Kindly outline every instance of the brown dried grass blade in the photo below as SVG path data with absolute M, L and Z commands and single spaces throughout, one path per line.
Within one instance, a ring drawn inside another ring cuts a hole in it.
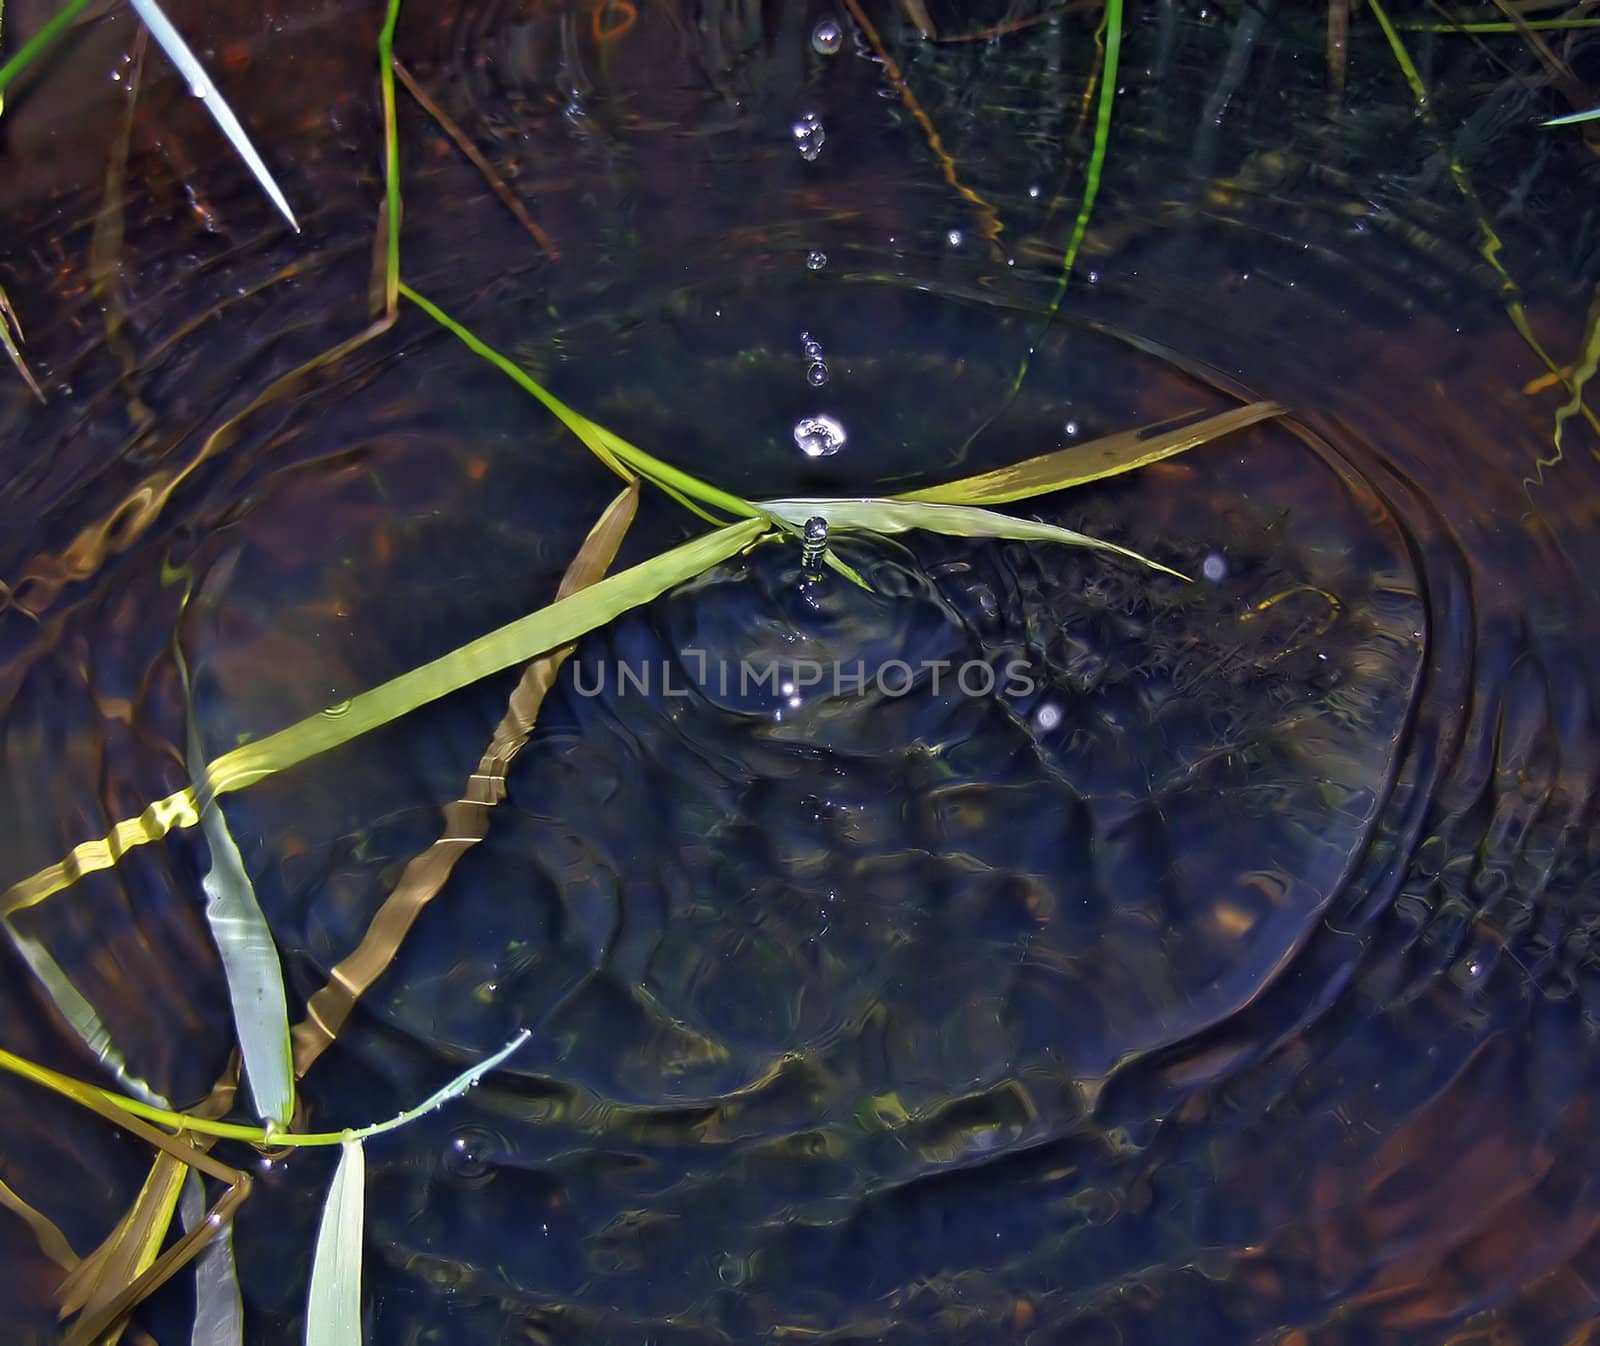
M 159 1152 L 136 1200 L 101 1245 L 82 1260 L 68 1275 L 59 1289 L 61 1318 L 77 1314 L 97 1320 L 107 1307 L 153 1264 L 170 1227 L 186 1168 L 180 1157 L 168 1152 Z M 69 1342 L 79 1336 L 80 1321 L 68 1335 Z M 121 1333 L 113 1333 L 110 1339 L 114 1342 Z
M 46 1216 L 28 1203 L 0 1179 L 0 1205 L 10 1210 L 26 1223 L 44 1255 L 68 1272 L 80 1261 L 62 1231 Z
M 500 724 L 460 798 L 445 807 L 444 834 L 429 849 L 409 861 L 396 886 L 375 915 L 358 947 L 334 968 L 327 983 L 309 999 L 306 1018 L 292 1030 L 295 1074 L 303 1075 L 338 1034 L 358 999 L 390 964 L 420 912 L 444 886 L 459 857 L 486 836 L 490 811 L 504 796 L 507 769 L 533 729 L 541 704 L 575 645 L 570 644 L 537 657 L 527 665 Z M 556 598 L 566 598 L 601 579 L 611 565 L 636 512 L 640 486 L 635 480 L 609 505 L 586 538 L 564 576 Z
M 1285 408 L 1271 401 L 1259 401 L 1199 419 L 1190 415 L 1115 434 L 956 481 L 899 495 L 895 499 L 940 504 L 995 505 L 1017 501 L 1129 472 L 1183 452 L 1246 427 L 1283 414 Z
M 394 72 L 406 89 L 440 127 L 463 154 L 481 173 L 492 190 L 553 261 L 560 254 L 547 232 L 542 229 L 483 154 L 457 123 L 425 92 L 403 64 L 397 58 L 393 63 Z

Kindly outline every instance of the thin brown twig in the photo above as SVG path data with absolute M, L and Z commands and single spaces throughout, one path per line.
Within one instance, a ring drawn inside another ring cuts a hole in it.
M 491 188 L 517 219 L 554 261 L 559 253 L 548 233 L 541 228 L 482 153 L 459 126 L 420 86 L 400 60 L 394 59 L 393 66 L 395 73 L 407 90 L 440 126 L 454 143 L 483 175 Z
M 877 31 L 856 0 L 845 0 L 846 6 L 884 66 L 885 72 L 898 91 L 904 104 L 922 128 L 928 143 L 940 163 L 944 176 L 951 187 L 977 208 L 981 221 L 980 230 L 997 257 L 1004 256 L 999 240 L 1003 227 L 994 206 L 959 180 L 954 160 L 945 148 L 936 128 L 911 91 L 898 65 L 888 51 Z

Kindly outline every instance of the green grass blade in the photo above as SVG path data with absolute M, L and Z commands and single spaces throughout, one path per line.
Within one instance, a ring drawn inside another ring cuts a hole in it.
M 499 369 L 538 400 L 603 461 L 626 480 L 630 470 L 656 484 L 741 518 L 753 517 L 756 511 L 752 504 L 661 461 L 572 409 L 552 394 L 507 357 L 497 351 L 402 281 L 399 286 L 400 292 L 475 353 Z
M 154 0 L 129 0 L 151 33 L 187 82 L 192 93 L 203 101 L 221 130 L 245 162 L 267 195 L 298 234 L 299 225 L 283 194 L 236 117 L 182 37 Z
M 1053 542 L 1108 551 L 1136 561 L 1151 568 L 1187 580 L 1185 575 L 1128 549 L 1062 527 L 1014 517 L 970 506 L 938 504 L 894 499 L 807 499 L 764 500 L 760 507 L 779 519 L 802 526 L 805 520 L 818 514 L 827 519 L 830 530 L 861 529 L 890 534 L 917 528 L 957 536 Z
M 950 504 L 993 505 L 1013 502 L 1115 476 L 1173 456 L 1284 412 L 1283 406 L 1262 400 L 1199 420 L 1187 416 L 1104 437 L 967 478 L 898 495 L 899 500 Z
M 352 739 L 481 678 L 568 643 L 710 568 L 751 544 L 768 526 L 764 519 L 749 519 L 697 538 L 614 575 L 452 651 L 344 703 L 219 757 L 208 767 L 208 779 L 217 795 L 238 789 Z
M 365 1163 L 361 1141 L 344 1141 L 340 1158 L 326 1199 L 313 1257 L 306 1321 L 305 1346 L 358 1346 L 361 1341 L 361 1266 L 364 1235 Z
M 1562 126 L 1584 122 L 1600 118 L 1600 106 L 1583 111 L 1546 120 L 1541 123 L 1547 127 Z
M 38 30 L 10 59 L 0 66 L 0 95 L 73 21 L 89 7 L 91 0 L 70 0 Z
M 380 85 L 384 125 L 387 247 L 385 261 L 385 287 L 386 309 L 392 313 L 396 307 L 399 288 L 399 246 L 402 206 L 401 198 L 393 53 L 393 43 L 401 0 L 390 0 L 379 40 Z
M 494 1070 L 530 1039 L 531 1031 L 523 1029 L 501 1049 L 466 1069 L 422 1102 L 387 1121 L 370 1125 L 348 1133 L 349 1140 L 360 1141 L 398 1129 L 435 1110 L 479 1084 L 483 1076 Z

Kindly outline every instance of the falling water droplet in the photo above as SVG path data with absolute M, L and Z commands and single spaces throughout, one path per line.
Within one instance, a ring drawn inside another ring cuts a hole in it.
M 808 382 L 813 386 L 821 386 L 826 383 L 828 376 L 828 371 L 825 363 L 818 361 L 809 365 L 807 372 Z
M 828 415 L 802 418 L 795 426 L 793 433 L 796 444 L 807 457 L 831 456 L 839 451 L 846 441 L 846 432 L 841 424 Z
M 818 271 L 824 268 L 827 262 L 826 254 L 819 250 L 814 250 L 808 253 L 806 260 L 806 267 L 812 271 Z
M 833 55 L 839 50 L 842 43 L 842 33 L 839 25 L 833 19 L 824 19 L 817 24 L 813 32 L 811 40 L 814 51 L 821 55 Z
M 813 161 L 819 156 L 826 138 L 825 128 L 814 112 L 806 111 L 791 127 L 791 132 L 797 147 L 803 159 Z

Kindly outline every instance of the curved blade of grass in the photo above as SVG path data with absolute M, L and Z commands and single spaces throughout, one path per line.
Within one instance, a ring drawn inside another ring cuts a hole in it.
M 362 1339 L 361 1320 L 361 1264 L 364 1233 L 365 1167 L 363 1146 L 360 1141 L 345 1141 L 327 1196 L 313 1256 L 306 1321 L 305 1346 L 358 1346 Z
M 70 1271 L 79 1261 L 62 1231 L 46 1216 L 28 1203 L 0 1179 L 0 1205 L 19 1217 L 29 1227 L 42 1253 L 62 1269 Z
M 958 536 L 1053 542 L 1108 551 L 1136 561 L 1155 570 L 1186 580 L 1187 576 L 1131 550 L 1063 527 L 1013 517 L 972 506 L 937 504 L 905 500 L 867 498 L 843 500 L 813 499 L 764 500 L 760 507 L 781 519 L 799 524 L 816 514 L 827 519 L 830 529 L 863 529 L 886 534 L 918 529 Z
M 0 95 L 73 21 L 88 8 L 92 0 L 68 0 L 15 54 L 0 67 Z M 0 109 L 4 99 L 0 98 Z
M 28 965 L 67 1024 L 95 1057 L 131 1096 L 157 1106 L 165 1106 L 167 1101 L 141 1078 L 134 1076 L 100 1015 L 40 941 L 18 930 L 12 922 L 4 920 L 5 928 L 19 954 Z
M 570 429 L 593 453 L 626 480 L 630 475 L 621 464 L 656 484 L 738 517 L 753 517 L 757 511 L 750 502 L 715 487 L 654 457 L 572 409 L 552 394 L 507 357 L 497 351 L 402 281 L 398 291 L 482 358 L 494 365 L 538 400 Z
M 1125 473 L 1186 451 L 1253 424 L 1285 413 L 1278 403 L 1259 401 L 1198 420 L 1189 415 L 1118 433 L 953 482 L 899 494 L 894 499 L 932 503 L 988 505 L 1003 504 L 1061 490 Z
M 370 922 L 358 946 L 334 967 L 327 982 L 308 999 L 306 1016 L 291 1033 L 295 1074 L 302 1077 L 339 1033 L 359 998 L 388 968 L 420 913 L 444 886 L 461 856 L 487 836 L 491 811 L 504 797 L 507 770 L 532 733 L 542 703 L 576 644 L 571 642 L 534 659 L 524 670 L 504 716 L 459 798 L 445 806 L 443 835 L 426 850 L 412 858 Z M 610 504 L 584 541 L 562 579 L 556 598 L 565 598 L 595 584 L 610 567 L 634 517 L 640 492 L 637 480 Z
M 129 0 L 153 36 L 187 82 L 193 95 L 203 101 L 221 130 L 242 158 L 270 199 L 297 234 L 299 225 L 283 194 L 236 117 L 182 37 L 154 0 Z
M 225 754 L 207 765 L 205 778 L 214 797 L 237 790 L 344 743 L 488 675 L 565 644 L 694 577 L 747 547 L 769 527 L 767 519 L 754 517 L 705 534 L 474 640 L 431 662 L 269 736 Z M 151 805 L 137 817 L 120 821 L 107 836 L 79 844 L 65 859 L 13 885 L 0 895 L 0 916 L 8 916 L 44 900 L 88 874 L 110 868 L 127 849 L 160 839 L 173 829 L 191 827 L 201 820 L 195 790 L 189 787 Z
M 188 1141 L 154 1128 L 148 1122 L 197 1136 L 236 1140 L 259 1146 L 317 1148 L 368 1138 L 401 1128 L 470 1089 L 530 1039 L 529 1030 L 522 1030 L 502 1049 L 471 1066 L 417 1106 L 389 1120 L 357 1129 L 318 1133 L 299 1133 L 223 1121 L 198 1113 L 180 1113 L 142 1103 L 65 1075 L 0 1048 L 0 1068 L 60 1095 L 130 1131 L 159 1149 L 176 1154 L 211 1177 L 236 1184 L 240 1201 L 249 1192 L 249 1175 L 226 1168 Z

